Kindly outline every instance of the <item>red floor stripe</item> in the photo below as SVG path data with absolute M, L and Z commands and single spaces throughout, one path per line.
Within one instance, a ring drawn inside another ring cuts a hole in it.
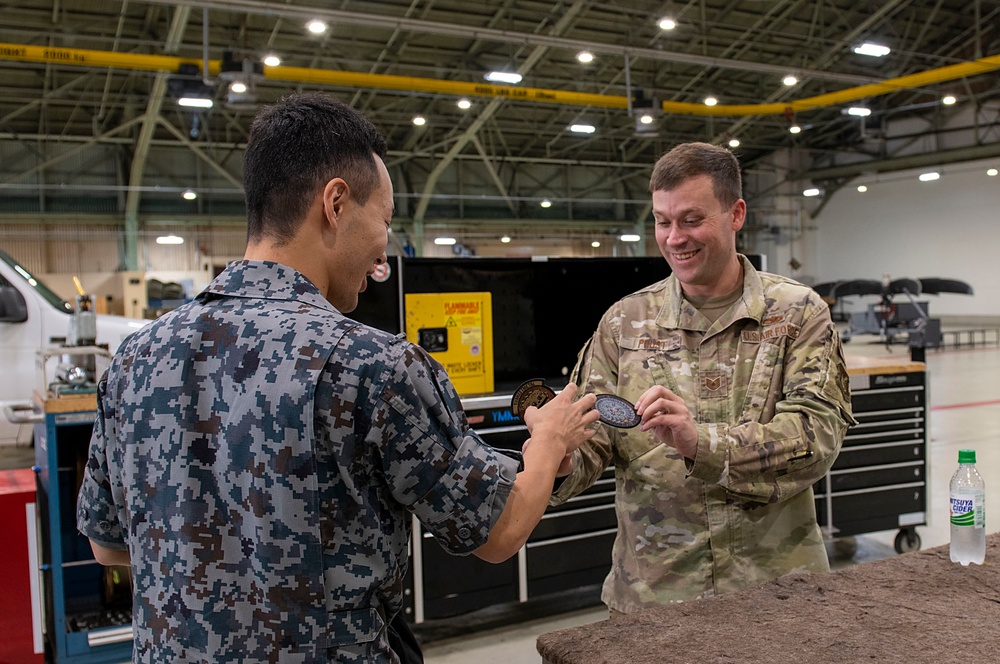
M 1000 399 L 995 400 L 976 402 L 941 405 L 931 407 L 931 411 L 939 410 L 973 407 L 996 405 L 1000 404 Z

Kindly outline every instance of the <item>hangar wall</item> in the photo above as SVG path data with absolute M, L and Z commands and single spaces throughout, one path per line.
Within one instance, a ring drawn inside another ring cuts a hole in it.
M 1000 281 L 997 268 L 1000 243 L 998 216 L 1000 209 L 1000 176 L 988 177 L 987 169 L 998 165 L 994 162 L 969 162 L 939 169 L 940 179 L 929 182 L 918 181 L 918 174 L 929 169 L 902 171 L 860 178 L 835 192 L 813 221 L 817 228 L 817 281 L 857 278 L 880 279 L 884 271 L 895 277 L 941 277 L 961 279 L 972 285 L 975 291 L 973 297 L 946 294 L 928 297 L 931 316 L 1000 318 Z M 863 178 L 869 190 L 860 194 L 856 188 Z

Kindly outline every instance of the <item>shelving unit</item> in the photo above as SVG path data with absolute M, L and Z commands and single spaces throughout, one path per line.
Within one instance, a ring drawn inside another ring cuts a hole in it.
M 34 401 L 41 420 L 35 427 L 37 495 L 41 528 L 41 559 L 46 646 L 52 662 L 89 664 L 129 661 L 132 653 L 131 593 L 116 592 L 108 587 L 109 576 L 115 572 L 98 564 L 94 558 L 88 540 L 76 530 L 76 500 L 96 414 L 96 397 L 92 394 L 46 399 L 36 393 Z

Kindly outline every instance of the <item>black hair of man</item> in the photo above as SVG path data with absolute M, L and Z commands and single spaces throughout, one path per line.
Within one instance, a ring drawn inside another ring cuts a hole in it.
M 657 191 L 671 191 L 690 178 L 707 174 L 712 180 L 715 197 L 725 207 L 733 206 L 742 196 L 742 183 L 740 166 L 737 159 L 730 150 L 723 147 L 701 142 L 694 142 L 677 145 L 661 157 L 655 164 L 649 186 L 650 193 Z
M 290 240 L 320 191 L 331 179 L 339 177 L 349 185 L 352 198 L 362 206 L 381 183 L 373 154 L 384 159 L 387 149 L 383 135 L 364 115 L 344 102 L 323 93 L 302 93 L 288 96 L 260 111 L 253 121 L 244 156 L 243 178 L 248 226 L 248 241 L 255 242 L 268 238 L 279 246 Z

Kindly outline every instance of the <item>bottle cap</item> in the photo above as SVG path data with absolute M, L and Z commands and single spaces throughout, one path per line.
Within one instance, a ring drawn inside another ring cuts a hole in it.
M 961 463 L 976 463 L 976 454 L 975 450 L 960 450 L 958 454 L 958 461 L 961 465 Z

